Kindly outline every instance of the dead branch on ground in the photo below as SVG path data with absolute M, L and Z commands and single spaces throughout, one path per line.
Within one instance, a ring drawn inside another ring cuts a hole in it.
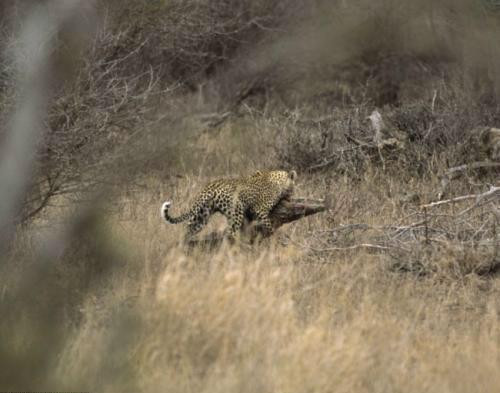
M 485 170 L 494 170 L 500 168 L 500 162 L 484 161 L 479 161 L 450 168 L 445 174 L 441 176 L 441 187 L 440 191 L 438 195 L 438 199 L 441 200 L 444 196 L 449 184 L 452 180 L 456 179 L 462 176 L 467 172 L 476 171 L 480 169 Z
M 461 196 L 445 200 L 441 200 L 424 205 L 420 206 L 423 208 L 429 208 L 446 204 L 454 203 L 466 200 L 473 199 L 477 199 L 478 202 L 483 199 L 494 195 L 500 191 L 500 187 L 496 187 L 492 186 L 489 190 L 483 193 L 479 194 L 474 194 Z
M 319 231 L 313 231 L 292 242 L 301 248 L 308 250 L 312 253 L 323 255 L 323 264 L 332 261 L 330 254 L 339 252 L 345 254 L 355 253 L 359 250 L 385 258 L 391 269 L 401 272 L 412 272 L 420 276 L 437 272 L 455 277 L 469 274 L 490 275 L 500 271 L 500 247 L 499 222 L 500 186 L 492 186 L 486 191 L 481 193 L 461 196 L 446 200 L 429 203 L 397 223 L 390 223 L 381 225 L 364 223 L 351 223 Z M 454 208 L 454 203 L 466 203 L 465 207 L 458 209 Z

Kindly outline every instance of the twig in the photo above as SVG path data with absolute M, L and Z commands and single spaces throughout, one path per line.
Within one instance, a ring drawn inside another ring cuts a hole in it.
M 389 250 L 392 248 L 397 248 L 395 247 L 391 247 L 378 245 L 376 244 L 363 243 L 361 244 L 357 244 L 352 246 L 344 247 L 331 247 L 322 249 L 310 247 L 311 250 L 318 252 L 339 251 L 346 251 L 353 250 L 361 248 L 368 248 L 380 250 Z
M 457 217 L 460 217 L 464 215 L 470 211 L 484 204 L 484 203 L 488 203 L 492 201 L 485 200 L 485 198 L 479 198 L 473 205 L 464 210 L 457 214 Z
M 433 95 L 431 105 L 431 112 L 434 113 L 435 106 L 435 102 L 437 97 L 437 89 L 435 89 Z
M 488 168 L 500 168 L 500 162 L 482 161 L 477 161 L 479 162 L 474 162 L 470 164 L 466 164 L 455 167 L 450 168 L 443 176 L 450 177 L 450 180 L 458 176 L 463 172 L 467 170 L 473 169 Z
M 327 157 L 323 158 L 323 162 L 307 167 L 308 171 L 313 171 L 315 170 L 324 168 L 330 165 L 335 163 L 335 160 L 338 154 L 342 154 L 349 151 L 359 150 L 362 146 L 368 146 L 366 145 L 359 145 L 361 146 L 356 146 L 343 148 L 336 150 L 334 153 Z
M 473 199 L 477 199 L 479 200 L 495 194 L 500 191 L 500 187 L 496 187 L 492 186 L 488 191 L 480 194 L 475 194 L 460 196 L 455 198 L 439 201 L 434 202 L 421 206 L 421 208 L 429 208 L 447 204 L 459 202 L 466 200 Z
M 438 199 L 442 198 L 451 180 L 452 180 L 462 175 L 465 171 L 470 170 L 475 170 L 485 168 L 500 168 L 500 162 L 483 161 L 479 161 L 468 164 L 466 164 L 450 168 L 445 174 L 441 176 L 441 189 L 438 195 Z
M 424 214 L 425 232 L 425 242 L 427 245 L 430 244 L 429 237 L 428 218 L 428 214 L 427 209 L 428 208 L 424 207 Z

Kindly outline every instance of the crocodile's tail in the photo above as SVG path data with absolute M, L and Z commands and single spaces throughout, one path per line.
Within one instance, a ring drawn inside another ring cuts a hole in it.
M 167 222 L 172 224 L 176 224 L 187 220 L 190 216 L 190 212 L 188 212 L 184 213 L 177 217 L 173 217 L 169 215 L 168 211 L 172 203 L 171 201 L 168 201 L 164 202 L 161 208 L 161 217 Z

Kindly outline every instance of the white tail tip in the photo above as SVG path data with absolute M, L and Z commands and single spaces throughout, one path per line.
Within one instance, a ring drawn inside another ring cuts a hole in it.
M 172 203 L 171 201 L 167 201 L 163 203 L 161 209 L 161 218 L 165 220 L 166 220 L 166 213 L 171 205 Z

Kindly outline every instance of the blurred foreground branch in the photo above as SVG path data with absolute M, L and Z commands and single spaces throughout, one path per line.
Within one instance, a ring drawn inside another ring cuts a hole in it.
M 59 29 L 76 15 L 83 3 L 79 1 L 58 4 L 57 12 L 50 12 L 41 6 L 35 6 L 19 32 L 19 39 L 11 62 L 20 71 L 17 75 L 17 89 L 19 96 L 17 108 L 12 114 L 3 143 L 0 154 L 1 158 L 0 165 L 0 201 L 0 247 L 8 242 L 18 216 L 33 176 L 38 144 L 44 130 L 44 122 L 50 98 L 53 82 L 52 78 L 57 72 L 66 71 L 61 69 L 61 65 L 51 57 Z

